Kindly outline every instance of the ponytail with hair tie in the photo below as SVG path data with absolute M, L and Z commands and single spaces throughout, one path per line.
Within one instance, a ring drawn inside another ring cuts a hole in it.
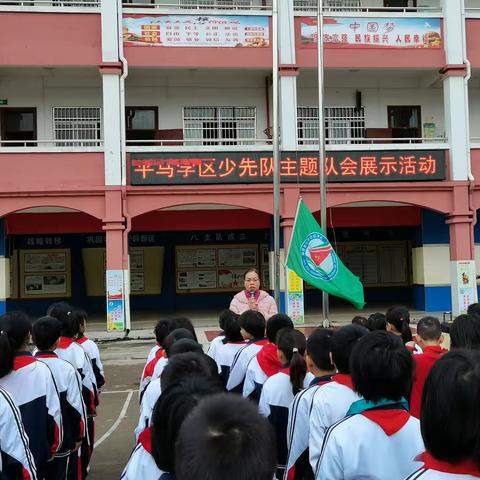
M 286 328 L 279 331 L 277 338 L 277 347 L 284 355 L 288 363 L 290 371 L 290 382 L 292 386 L 292 391 L 295 396 L 302 389 L 307 371 L 307 368 L 305 360 L 303 356 L 306 349 L 306 338 L 302 332 L 290 328 Z

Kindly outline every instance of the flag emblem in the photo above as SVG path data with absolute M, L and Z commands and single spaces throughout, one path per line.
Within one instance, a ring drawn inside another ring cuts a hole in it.
M 338 258 L 327 238 L 319 232 L 313 232 L 308 234 L 301 246 L 301 256 L 304 269 L 315 278 L 325 281 L 329 281 L 335 278 L 338 272 Z

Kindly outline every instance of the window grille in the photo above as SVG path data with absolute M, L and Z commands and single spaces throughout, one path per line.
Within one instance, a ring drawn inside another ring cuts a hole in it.
M 187 143 L 190 145 L 246 145 L 253 144 L 256 136 L 256 107 L 183 107 L 184 134 L 185 140 L 195 140 Z
M 365 124 L 365 117 L 364 106 L 359 109 L 355 107 L 325 107 L 324 111 L 325 131 L 326 144 L 350 144 L 361 143 L 364 136 Z M 297 114 L 297 119 L 298 141 L 299 145 L 305 145 L 318 144 L 319 139 L 318 122 L 318 107 L 298 107 Z
M 324 8 L 330 11 L 343 11 L 346 9 L 350 10 L 362 7 L 362 0 L 324 0 L 323 4 Z M 301 10 L 303 9 L 310 10 L 318 7 L 318 0 L 294 0 L 294 8 Z
M 100 142 L 94 142 L 101 139 L 101 107 L 53 107 L 53 126 L 54 134 L 57 146 L 71 146 L 75 147 L 90 146 L 99 146 Z
M 252 0 L 178 0 L 181 7 L 188 8 L 211 8 L 234 7 L 252 7 Z

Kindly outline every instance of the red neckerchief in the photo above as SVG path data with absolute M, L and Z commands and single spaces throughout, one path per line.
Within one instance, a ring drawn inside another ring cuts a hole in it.
M 257 303 L 260 295 L 260 290 L 258 290 L 254 292 L 254 297 Z M 248 301 L 251 297 L 251 295 L 250 291 L 245 290 L 244 292 L 247 299 Z
M 57 348 L 65 349 L 69 347 L 74 343 L 75 343 L 73 339 L 69 338 L 70 337 L 61 336 L 59 339 L 58 346 Z
M 290 368 L 288 367 L 282 367 L 279 371 L 279 373 L 282 373 L 287 375 L 290 376 Z
M 160 347 L 155 353 L 155 358 L 159 359 L 167 356 L 164 349 Z
M 19 353 L 15 353 L 13 364 L 13 370 L 18 370 L 24 367 L 37 361 L 29 352 L 17 352 Z
M 280 361 L 278 360 L 277 351 L 277 346 L 272 343 L 267 343 L 256 355 L 258 363 L 263 372 L 269 377 L 279 372 L 282 366 Z
M 152 427 L 150 426 L 143 430 L 139 436 L 138 441 L 149 454 L 153 453 L 152 452 L 151 437 L 151 433 Z
M 460 475 L 470 475 L 476 477 L 480 477 L 480 470 L 477 464 L 472 460 L 465 460 L 455 464 L 445 461 L 437 459 L 427 452 L 425 452 L 415 459 L 423 460 L 424 464 L 422 468 L 434 470 L 446 473 L 450 473 Z
M 338 373 L 332 377 L 332 382 L 335 382 L 345 386 L 351 389 L 352 390 L 354 390 L 354 388 L 351 375 L 347 374 L 342 374 Z
M 382 428 L 386 435 L 390 436 L 396 433 L 403 428 L 410 418 L 410 414 L 406 410 L 398 409 L 373 409 L 362 412 L 361 415 L 362 415 Z
M 254 344 L 262 346 L 264 346 L 269 343 L 268 339 L 264 338 L 259 338 L 261 339 L 253 339 L 247 342 L 247 344 Z
M 84 343 L 88 340 L 88 337 L 84 336 L 82 337 L 81 338 L 76 340 L 76 343 L 80 344 L 80 345 Z

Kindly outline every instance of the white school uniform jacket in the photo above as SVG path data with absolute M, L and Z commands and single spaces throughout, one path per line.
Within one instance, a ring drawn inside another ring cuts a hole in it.
M 331 381 L 331 376 L 324 377 L 317 377 L 311 382 L 309 387 L 297 394 L 289 407 L 288 423 L 287 430 L 287 443 L 288 453 L 284 480 L 289 480 L 293 479 L 298 471 L 297 467 L 302 468 L 302 474 L 309 470 L 311 475 L 311 468 L 309 462 L 309 453 L 308 448 L 309 444 L 310 424 L 310 416 L 313 398 L 317 389 Z M 303 465 L 296 465 L 300 460 Z
M 89 359 L 83 348 L 71 339 L 64 336 L 60 337 L 58 346 L 54 353 L 60 358 L 71 363 L 80 374 L 82 382 L 82 394 L 88 416 L 94 416 L 96 413 L 96 405 L 98 405 L 97 391 L 93 371 Z
M 35 358 L 44 363 L 49 367 L 55 381 L 60 399 L 63 425 L 63 441 L 60 449 L 56 456 L 68 456 L 76 443 L 84 438 L 86 425 L 86 409 L 83 401 L 81 381 L 80 375 L 70 363 L 59 358 L 54 352 L 46 351 L 39 351 L 35 354 Z
M 50 457 L 59 451 L 62 441 L 63 432 L 60 401 L 52 374 L 48 366 L 39 361 L 26 351 L 15 355 L 13 371 L 0 380 L 0 384 L 12 397 L 21 414 L 23 424 L 29 439 L 29 445 L 37 467 L 45 464 Z
M 216 356 L 215 360 L 217 364 L 220 377 L 224 385 L 226 386 L 229 378 L 231 368 L 236 354 L 245 346 L 245 341 L 239 342 L 229 342 L 225 344 L 221 342 L 217 345 L 216 352 Z
M 424 444 L 421 436 L 419 420 L 412 416 L 405 410 L 400 409 L 394 410 L 381 409 L 367 411 L 347 417 L 333 425 L 327 430 L 315 474 L 315 480 L 332 479 L 352 480 L 357 479 L 382 480 L 402 480 L 417 469 L 422 464 L 416 459 L 424 450 Z
M 159 358 L 154 367 L 153 373 L 151 379 L 151 381 L 160 377 L 164 369 L 168 363 L 168 358 L 164 356 L 164 357 Z
M 287 453 L 287 435 L 288 409 L 294 398 L 289 373 L 289 369 L 282 369 L 280 372 L 267 379 L 263 387 L 259 403 L 259 412 L 270 420 L 275 430 L 277 439 L 278 464 L 278 468 L 285 468 Z M 307 373 L 304 382 L 304 388 L 306 388 L 314 378 L 311 373 Z
M 164 359 L 162 363 L 166 360 L 165 350 L 156 344 L 150 351 L 147 357 L 147 361 L 142 372 L 140 383 L 139 394 L 140 401 L 141 401 L 144 393 L 149 384 L 152 380 L 154 374 L 154 370 L 156 365 L 160 359 Z
M 480 469 L 474 461 L 470 460 L 463 461 L 456 464 L 452 464 L 446 461 L 439 460 L 437 459 L 427 452 L 425 452 L 417 458 L 423 462 L 423 466 L 409 476 L 404 480 L 474 480 L 480 478 Z
M 270 342 L 265 345 L 262 348 L 249 363 L 247 369 L 243 386 L 243 396 L 258 401 L 260 397 L 263 385 L 267 379 L 281 370 L 282 366 L 278 358 L 276 345 Z
M 345 417 L 352 403 L 362 398 L 353 390 L 352 380 L 350 375 L 342 374 L 337 374 L 332 379 L 332 381 L 318 388 L 314 393 L 311 409 L 310 420 L 309 450 L 311 468 L 315 472 L 324 438 L 326 430 L 332 425 Z
M 139 421 L 137 426 L 135 430 L 135 437 L 138 441 L 139 436 L 146 428 L 150 426 L 152 416 L 154 407 L 157 401 L 161 394 L 161 382 L 160 378 L 158 378 L 149 383 L 146 389 L 142 398 L 141 404 Z
M 224 335 L 219 335 L 213 339 L 210 343 L 209 348 L 207 353 L 212 359 L 216 361 L 217 348 L 222 342 L 225 337 Z
M 99 349 L 95 342 L 85 336 L 77 340 L 77 342 L 83 348 L 90 360 L 95 378 L 96 384 L 99 391 L 104 385 L 105 383 L 104 369 L 101 361 Z
M 230 391 L 234 390 L 241 393 L 243 390 L 243 384 L 249 362 L 268 341 L 265 337 L 261 339 L 253 340 L 246 343 L 236 354 L 233 360 L 226 388 Z
M 158 468 L 151 454 L 151 441 L 150 437 L 151 433 L 151 429 L 149 428 L 142 432 L 139 438 L 139 442 L 133 451 L 127 464 L 121 476 L 121 480 L 173 480 L 174 477 Z
M 31 480 L 37 480 L 35 464 L 34 459 L 29 447 L 29 440 L 23 425 L 21 415 L 12 398 L 5 389 L 0 387 L 0 478 Z

